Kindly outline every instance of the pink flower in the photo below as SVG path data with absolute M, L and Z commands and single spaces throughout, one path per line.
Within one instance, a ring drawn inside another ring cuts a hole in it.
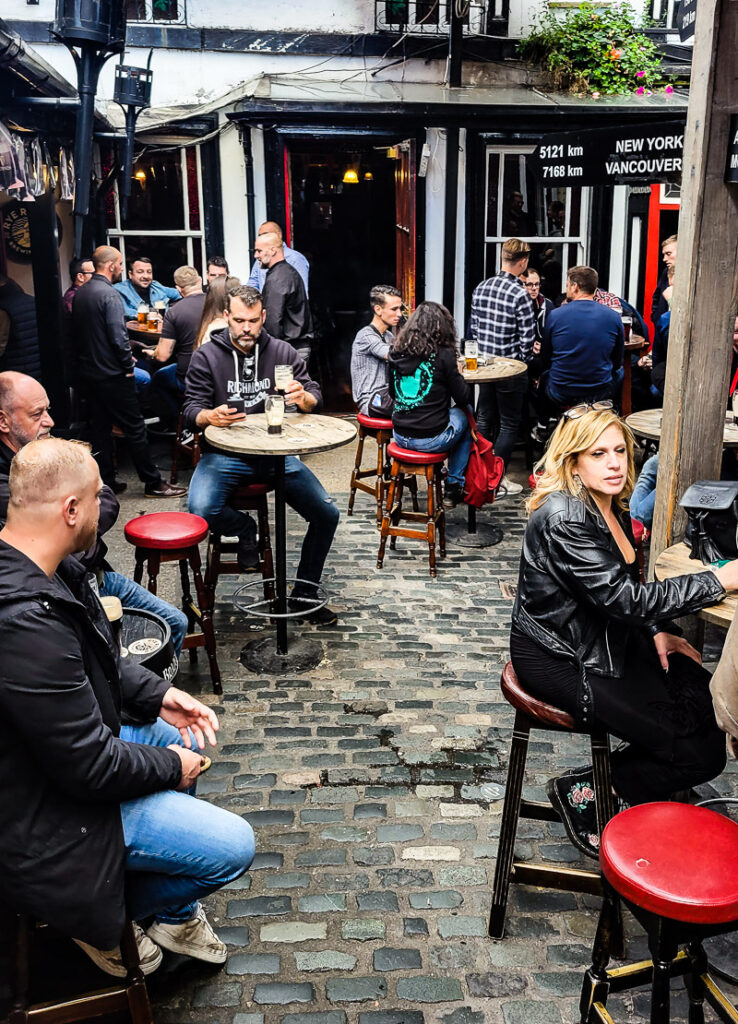
M 586 787 L 582 787 L 582 795 L 585 800 L 590 801 L 595 800 L 595 795 L 593 790 L 589 787 L 585 786 Z
M 645 87 L 641 86 L 637 88 L 636 93 L 638 95 L 644 95 L 645 93 Z
M 596 91 L 592 93 L 592 98 L 597 101 L 600 97 L 600 92 Z
M 584 798 L 582 793 L 580 789 L 576 788 L 572 790 L 571 797 L 572 802 L 575 806 L 581 804 Z
M 641 78 L 645 77 L 646 72 L 642 70 L 636 72 L 636 76 L 637 78 Z
M 667 95 L 671 95 L 674 91 L 674 90 L 673 86 L 669 85 L 667 85 L 665 89 L 665 94 Z

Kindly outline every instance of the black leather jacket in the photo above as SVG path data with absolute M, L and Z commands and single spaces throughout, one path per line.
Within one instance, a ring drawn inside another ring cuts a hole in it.
M 517 595 L 513 612 L 513 626 L 550 652 L 574 659 L 583 669 L 618 678 L 623 676 L 629 637 L 633 629 L 646 627 L 652 634 L 669 628 L 669 619 L 691 613 L 722 600 L 726 592 L 713 572 L 709 571 L 644 584 L 639 581 L 636 568 L 627 565 L 610 531 L 592 501 L 556 492 L 531 514 L 524 538 Z M 623 515 L 620 520 L 629 540 L 633 543 L 629 516 Z

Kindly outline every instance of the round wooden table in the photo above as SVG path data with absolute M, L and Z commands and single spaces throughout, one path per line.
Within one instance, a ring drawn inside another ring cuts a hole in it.
M 303 455 L 331 450 L 349 443 L 356 437 L 357 427 L 348 420 L 313 414 L 292 414 L 285 416 L 281 434 L 268 434 L 265 414 L 249 414 L 245 420 L 227 427 L 208 426 L 204 432 L 209 445 L 232 454 L 274 457 L 275 534 L 276 643 L 271 637 L 250 642 L 241 654 L 242 664 L 256 672 L 275 672 L 304 671 L 317 665 L 323 657 L 323 648 L 317 641 L 301 639 L 289 645 L 287 629 L 287 619 L 296 617 L 287 611 L 285 458 L 290 455 Z
M 155 348 L 161 336 L 161 321 L 157 321 L 158 325 L 157 330 L 149 330 L 142 327 L 137 320 L 126 321 L 126 326 L 131 343 L 135 345 L 139 348 Z
M 462 375 L 469 384 L 485 384 L 521 375 L 527 371 L 527 364 L 523 361 L 501 356 L 483 357 L 489 360 L 475 370 L 463 370 Z M 477 525 L 476 509 L 469 504 L 467 515 L 467 531 L 461 532 L 449 531 L 449 536 L 461 546 L 479 548 L 496 545 L 503 539 L 504 533 L 500 527 L 488 524 Z
M 482 384 L 517 376 L 527 371 L 527 365 L 524 361 L 498 356 L 492 357 L 485 358 L 492 361 L 478 366 L 477 370 L 463 370 L 462 375 L 467 382 L 473 384 Z
M 626 418 L 626 423 L 636 435 L 652 440 L 660 441 L 662 426 L 663 409 L 650 409 L 634 413 Z M 728 447 L 738 447 L 738 426 L 733 421 L 733 413 L 726 413 L 723 437 L 723 446 Z
M 709 570 L 710 566 L 706 566 L 698 559 L 693 559 L 689 557 L 690 548 L 685 542 L 681 542 L 664 550 L 655 562 L 654 571 L 657 579 L 662 580 L 682 575 L 702 572 Z M 726 629 L 730 626 L 738 605 L 738 596 L 730 595 L 721 602 L 703 609 L 697 613 L 701 619 Z

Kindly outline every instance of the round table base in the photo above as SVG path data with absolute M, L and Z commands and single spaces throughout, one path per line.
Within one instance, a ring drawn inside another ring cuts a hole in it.
M 499 544 L 502 540 L 504 535 L 503 530 L 496 526 L 478 523 L 474 533 L 469 533 L 467 528 L 460 527 L 447 529 L 447 539 L 460 547 L 473 548 L 482 548 Z
M 289 639 L 289 648 L 287 654 L 279 654 L 275 636 L 262 637 L 251 641 L 242 648 L 239 662 L 250 671 L 259 674 L 275 675 L 306 672 L 316 667 L 324 657 L 323 645 L 316 640 L 291 635 Z
M 702 944 L 708 959 L 711 971 L 733 984 L 738 984 L 738 938 L 735 933 L 724 934 L 703 940 Z

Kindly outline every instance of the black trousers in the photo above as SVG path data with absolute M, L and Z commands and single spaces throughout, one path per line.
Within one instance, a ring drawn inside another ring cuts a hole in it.
M 506 467 L 517 440 L 524 411 L 524 404 L 527 398 L 528 384 L 527 373 L 480 386 L 476 418 L 479 431 L 482 436 L 494 442 L 495 454 L 502 458 Z M 499 423 L 497 430 L 496 416 Z
M 668 799 L 675 792 L 707 782 L 719 775 L 725 767 L 725 738 L 715 721 L 709 689 L 710 673 L 685 656 L 677 654 L 670 655 L 668 673 L 662 669 L 651 638 L 645 631 L 633 631 L 623 679 L 586 672 L 594 706 L 593 721 L 614 736 L 628 742 L 628 746 L 615 751 L 611 758 L 613 785 L 619 796 L 631 804 Z M 578 718 L 579 671 L 572 662 L 553 655 L 514 629 L 509 642 L 514 669 L 528 692 Z
M 93 454 L 98 464 L 103 482 L 111 487 L 115 478 L 113 459 L 113 444 L 111 434 L 113 423 L 125 433 L 133 462 L 139 477 L 147 487 L 155 488 L 161 484 L 161 475 L 151 458 L 144 419 L 138 403 L 133 377 L 122 376 L 84 382 L 84 389 L 90 413 Z

